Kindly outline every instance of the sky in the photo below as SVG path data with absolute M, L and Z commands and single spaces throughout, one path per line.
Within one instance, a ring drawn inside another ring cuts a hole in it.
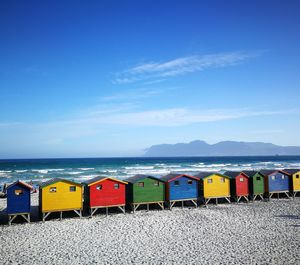
M 0 158 L 92 157 L 138 156 L 153 144 L 187 142 L 199 139 L 212 144 L 223 140 L 271 142 L 280 145 L 300 145 L 300 71 L 300 4 L 298 0 L 276 1 L 197 1 L 171 0 L 157 1 L 153 0 L 125 1 L 118 0 L 86 1 L 29 1 L 1 0 L 0 8 Z

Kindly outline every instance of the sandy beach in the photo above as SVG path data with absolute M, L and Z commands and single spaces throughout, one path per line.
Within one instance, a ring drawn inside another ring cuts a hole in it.
M 93 263 L 104 264 L 241 264 L 300 264 L 299 248 L 300 244 L 300 198 L 293 199 L 281 199 L 268 202 L 257 202 L 251 203 L 211 205 L 208 209 L 204 208 L 175 208 L 171 211 L 167 210 L 138 211 L 134 214 L 113 214 L 107 217 L 103 215 L 97 215 L 92 218 L 67 218 L 61 221 L 53 219 L 44 223 L 37 221 L 37 217 L 33 216 L 34 223 L 28 224 L 16 224 L 9 226 L 3 224 L 6 220 L 6 216 L 1 211 L 0 240 L 1 244 L 0 259 L 0 264 L 89 264 Z M 34 194 L 32 204 L 37 206 L 37 194 Z M 6 202 L 2 199 L 0 203 L 2 210 Z M 34 211 L 33 215 L 37 214 L 37 207 L 33 207 Z

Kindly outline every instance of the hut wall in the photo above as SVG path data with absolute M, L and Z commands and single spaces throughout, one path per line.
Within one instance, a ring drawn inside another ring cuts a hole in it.
M 10 186 L 7 190 L 7 213 L 10 214 L 25 213 L 29 213 L 30 211 L 30 189 L 25 187 L 24 186 L 20 184 Z
M 256 194 L 261 194 L 265 192 L 264 176 L 263 176 L 258 173 L 256 173 L 251 179 L 252 184 L 253 188 L 254 189 L 250 192 L 255 195 Z
M 216 197 L 226 197 L 230 196 L 230 182 L 229 178 L 220 176 L 216 174 L 212 174 L 211 176 L 207 177 L 202 180 L 203 181 L 202 186 L 203 184 L 203 195 L 205 198 Z M 213 181 L 211 182 L 210 183 L 210 178 Z M 222 180 L 223 178 L 224 182 Z
M 166 185 L 168 186 L 170 195 L 169 196 L 169 200 L 176 200 L 193 198 L 197 198 L 198 196 L 198 181 L 184 176 L 181 177 L 168 183 L 170 185 Z
M 235 178 L 236 194 L 238 196 L 248 196 L 249 194 L 249 188 L 248 181 L 249 183 L 248 177 L 245 177 L 245 176 L 241 174 Z
M 145 178 L 145 179 L 139 181 L 133 184 L 133 201 L 134 203 L 145 202 L 149 202 L 164 201 L 165 199 L 165 186 L 163 182 L 149 178 Z M 142 185 L 141 183 L 143 183 L 143 187 Z
M 125 185 L 126 184 L 115 181 L 108 179 L 107 179 L 100 182 L 94 184 L 89 187 L 90 195 L 90 207 L 105 206 L 116 205 L 125 204 Z M 101 188 L 100 190 L 100 186 L 101 184 Z M 117 187 L 118 184 L 118 189 Z
M 284 191 L 289 191 L 289 176 L 286 175 L 279 172 L 276 172 L 268 176 L 268 190 L 269 192 Z
M 58 182 L 42 188 L 42 205 L 40 205 L 42 212 L 53 211 L 58 211 L 78 209 L 82 208 L 82 185 L 76 185 L 69 183 L 62 182 Z M 76 187 L 76 191 L 71 191 L 72 187 Z M 53 192 L 54 188 L 56 188 L 56 192 Z
M 294 175 L 293 173 L 292 179 L 292 183 L 293 191 L 300 191 L 300 170 L 298 173 L 297 171 Z

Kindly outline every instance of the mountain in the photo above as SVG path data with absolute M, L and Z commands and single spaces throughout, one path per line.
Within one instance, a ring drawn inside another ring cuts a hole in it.
M 189 143 L 165 144 L 154 145 L 149 148 L 145 150 L 144 156 L 149 157 L 167 157 L 190 156 L 256 156 L 279 155 L 300 155 L 300 147 L 296 146 L 281 146 L 270 143 L 256 142 L 246 142 L 228 141 L 224 141 L 214 144 L 210 145 L 204 141 L 196 140 Z

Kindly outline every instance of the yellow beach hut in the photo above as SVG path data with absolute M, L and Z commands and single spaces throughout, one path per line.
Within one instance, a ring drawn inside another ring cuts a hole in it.
M 300 169 L 284 169 L 283 171 L 287 173 L 291 176 L 291 180 L 292 184 L 291 186 L 292 190 L 291 191 L 294 197 L 296 196 L 299 191 L 300 194 Z
M 200 172 L 197 174 L 193 176 L 200 178 L 200 200 L 201 198 L 206 207 L 207 205 L 211 199 L 215 199 L 217 205 L 219 199 L 224 199 L 230 203 L 230 195 L 231 197 L 230 188 L 230 177 L 223 175 L 219 173 L 205 172 Z
M 39 201 L 40 211 L 42 214 L 43 222 L 52 212 L 60 212 L 60 219 L 62 219 L 62 213 L 68 211 L 73 211 L 80 217 L 82 216 L 83 200 L 83 189 L 81 184 L 71 181 L 63 179 L 55 178 L 41 184 L 39 190 Z

